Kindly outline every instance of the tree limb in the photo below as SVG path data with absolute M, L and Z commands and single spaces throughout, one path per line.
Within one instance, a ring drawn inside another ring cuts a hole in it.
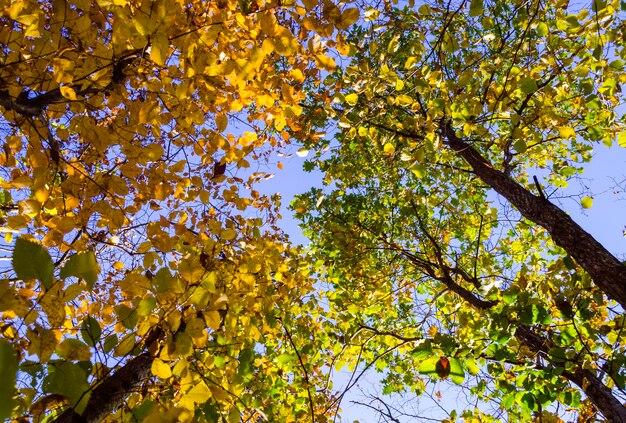
M 446 123 L 441 128 L 447 145 L 470 165 L 477 176 L 484 182 L 514 205 L 525 218 L 541 226 L 547 230 L 556 244 L 564 249 L 589 274 L 596 284 L 609 298 L 615 300 L 626 310 L 626 267 L 601 244 L 582 228 L 566 213 L 543 197 L 534 195 L 524 187 L 504 173 L 493 168 L 491 164 L 471 145 L 457 136 L 450 123 Z

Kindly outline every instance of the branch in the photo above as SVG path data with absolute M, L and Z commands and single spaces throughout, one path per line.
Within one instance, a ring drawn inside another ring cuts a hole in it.
M 61 93 L 60 88 L 56 88 L 49 91 L 39 94 L 32 98 L 28 98 L 28 91 L 24 90 L 16 98 L 12 98 L 8 90 L 4 89 L 0 90 L 0 105 L 8 110 L 12 110 L 24 116 L 33 117 L 40 116 L 49 105 L 66 101 Z M 83 83 L 81 81 L 87 79 L 88 75 L 82 77 L 76 80 L 70 87 L 74 89 L 78 96 L 85 97 L 94 94 L 110 91 L 117 85 L 123 83 L 125 78 L 124 70 L 138 55 L 143 49 L 137 49 L 128 52 L 122 57 L 112 62 L 108 65 L 98 69 L 92 73 L 103 69 L 109 66 L 113 66 L 113 73 L 111 81 L 108 85 L 101 87 L 92 86 L 84 89 L 80 89 Z
M 292 347 L 294 350 L 304 374 L 305 382 L 308 396 L 310 413 L 311 413 L 311 419 L 312 423 L 315 423 L 315 416 L 313 400 L 310 389 L 310 382 L 307 370 L 300 354 L 297 348 L 289 331 L 284 324 L 280 318 L 277 318 L 284 330 Z
M 626 310 L 626 267 L 601 244 L 582 228 L 565 212 L 541 196 L 534 195 L 524 187 L 504 173 L 493 168 L 491 164 L 471 145 L 457 136 L 450 123 L 444 123 L 441 128 L 447 145 L 470 165 L 477 176 L 484 182 L 514 205 L 524 217 L 547 230 L 556 244 L 561 247 L 589 274 L 596 284 L 609 298 L 615 300 Z
M 615 397 L 610 389 L 604 385 L 600 379 L 593 373 L 589 370 L 577 366 L 573 371 L 564 370 L 562 374 L 564 377 L 576 385 L 590 398 L 594 405 L 604 416 L 608 422 L 622 423 L 626 423 L 626 407 Z M 549 355 L 549 350 L 553 345 L 550 340 L 537 334 L 529 327 L 523 325 L 517 327 L 515 334 L 516 338 L 533 351 L 542 355 L 548 362 L 557 367 L 562 367 L 562 365 Z

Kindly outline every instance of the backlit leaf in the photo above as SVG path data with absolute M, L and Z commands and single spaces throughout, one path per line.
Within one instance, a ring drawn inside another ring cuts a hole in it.
M 100 269 L 93 251 L 88 251 L 72 255 L 61 269 L 59 276 L 64 279 L 73 276 L 86 281 L 89 289 L 92 289 L 95 282 L 97 281 Z
M 161 359 L 155 358 L 151 366 L 151 370 L 154 375 L 162 379 L 167 379 L 172 376 L 172 372 L 170 366 L 162 361 Z
M 52 286 L 53 280 L 54 265 L 50 256 L 46 248 L 39 244 L 22 238 L 17 238 L 13 252 L 12 261 L 13 268 L 18 277 L 23 280 L 37 279 L 41 282 L 44 288 L 48 289 Z
M 348 104 L 353 106 L 357 104 L 358 98 L 358 94 L 354 93 L 352 93 L 345 96 L 345 99 Z
M 99 322 L 91 316 L 86 317 L 81 324 L 81 336 L 86 343 L 91 346 L 95 346 L 99 340 L 101 336 L 102 331 Z
M 580 203 L 582 207 L 586 209 L 591 208 L 593 204 L 593 200 L 592 198 L 587 196 L 582 199 Z

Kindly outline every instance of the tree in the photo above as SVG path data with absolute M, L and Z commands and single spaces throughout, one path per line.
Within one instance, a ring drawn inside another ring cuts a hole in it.
M 310 332 L 318 326 L 317 304 L 306 297 L 313 287 L 305 266 L 294 259 L 297 254 L 276 227 L 276 199 L 260 195 L 253 186 L 265 177 L 264 164 L 288 142 L 287 128 L 296 129 L 305 84 L 313 84 L 321 69 L 332 70 L 334 61 L 324 53 L 330 36 L 359 19 L 357 9 L 304 1 L 191 1 L 161 0 L 33 1 L 4 2 L 0 19 L 0 103 L 2 143 L 1 227 L 11 261 L 0 281 L 0 376 L 0 418 L 52 422 L 149 421 L 294 421 L 308 417 L 321 422 L 326 392 L 313 389 L 321 375 L 321 352 L 311 348 Z
M 565 1 L 438 1 L 365 8 L 364 18 L 338 46 L 352 56 L 350 64 L 327 77 L 323 89 L 311 95 L 305 108 L 309 125 L 299 134 L 329 132 L 335 136 L 308 140 L 307 148 L 318 153 L 307 165 L 325 171 L 327 186 L 300 197 L 293 205 L 312 240 L 312 257 L 320 264 L 319 277 L 329 282 L 329 328 L 344 342 L 336 348 L 337 362 L 384 370 L 384 392 L 423 392 L 429 378 L 448 379 L 464 386 L 483 406 L 462 411 L 464 419 L 528 421 L 578 410 L 579 421 L 591 421 L 597 413 L 612 422 L 626 422 L 624 309 L 626 305 L 626 267 L 559 207 L 560 192 L 580 174 L 596 143 L 625 147 L 622 85 L 624 81 L 624 4 L 616 1 L 593 1 L 588 8 L 575 9 Z M 593 205 L 589 192 L 578 196 L 583 209 Z M 454 421 L 457 411 L 450 411 L 449 419 Z

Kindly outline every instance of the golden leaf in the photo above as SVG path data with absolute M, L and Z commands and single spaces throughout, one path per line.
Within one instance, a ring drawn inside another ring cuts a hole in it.
M 150 57 L 152 61 L 156 64 L 160 66 L 164 66 L 168 57 L 169 51 L 169 40 L 166 34 L 159 31 L 153 36 L 151 48 L 150 53 Z
M 158 358 L 154 358 L 151 368 L 152 374 L 162 379 L 169 379 L 172 375 L 171 367 Z
M 77 100 L 77 96 L 75 90 L 72 88 L 68 86 L 60 86 L 59 88 L 62 95 L 64 97 L 71 100 Z

